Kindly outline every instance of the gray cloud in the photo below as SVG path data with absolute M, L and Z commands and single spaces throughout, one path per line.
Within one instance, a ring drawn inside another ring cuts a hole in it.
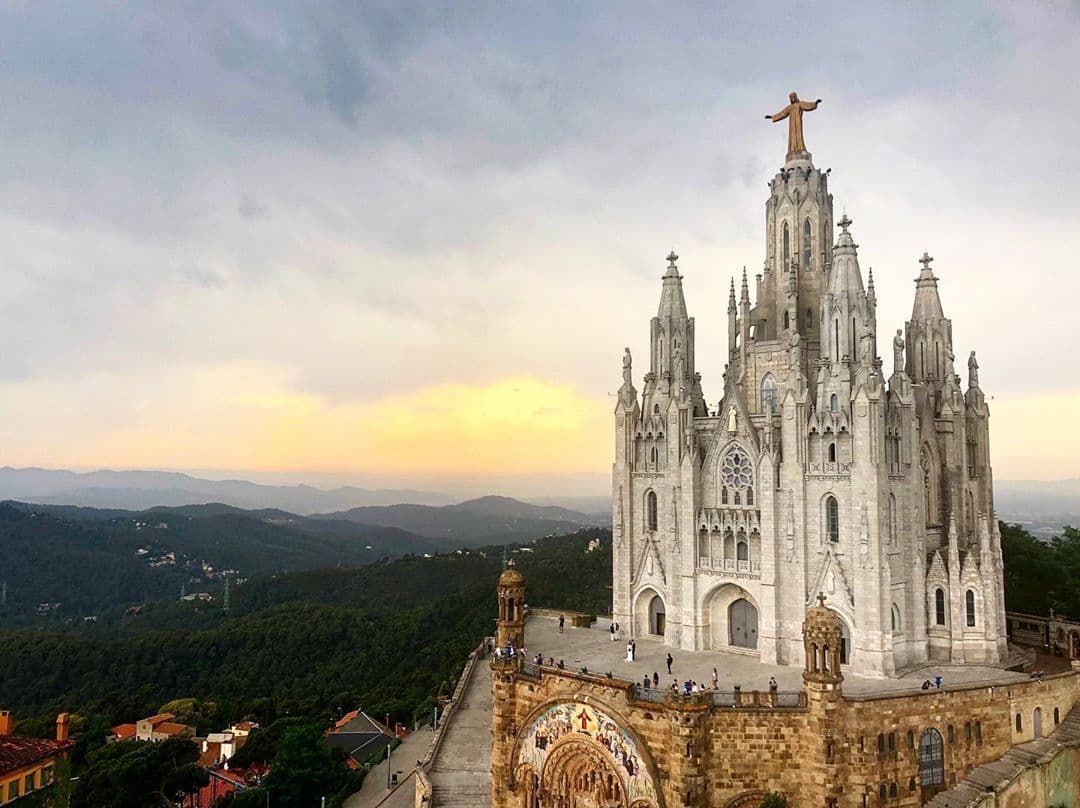
M 925 247 L 938 255 L 943 296 L 963 351 L 978 346 L 986 384 L 1001 392 L 1061 389 L 1076 375 L 1061 372 L 1058 347 L 1074 332 L 1068 301 L 1079 293 L 1075 214 L 1057 198 L 1077 178 L 1071 155 L 1080 115 L 1071 103 L 1080 25 L 1076 8 L 951 4 L 942 8 L 817 6 L 812 15 L 777 4 L 479 4 L 281 2 L 247 7 L 28 5 L 0 8 L 0 280 L 0 335 L 12 351 L 0 380 L 56 382 L 93 371 L 128 376 L 242 360 L 279 364 L 296 390 L 339 400 L 382 395 L 445 381 L 481 382 L 521 372 L 572 382 L 598 397 L 617 384 L 622 345 L 643 346 L 667 249 L 682 253 L 689 305 L 697 316 L 707 395 L 718 397 L 723 358 L 727 277 L 760 262 L 765 183 L 782 159 L 784 132 L 762 120 L 794 89 L 826 100 L 807 125 L 818 164 L 833 167 L 832 191 L 855 220 L 863 263 L 876 267 L 883 330 L 899 326 L 908 314 L 916 258 Z M 1048 298 L 1017 274 L 1053 276 L 1057 292 Z M 148 411 L 156 406 L 152 385 L 141 391 Z

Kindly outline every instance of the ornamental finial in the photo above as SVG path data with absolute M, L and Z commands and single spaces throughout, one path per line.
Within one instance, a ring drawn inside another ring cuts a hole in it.
M 934 260 L 933 257 L 929 256 L 928 252 L 924 250 L 923 256 L 918 260 L 923 266 L 924 270 L 930 270 L 930 263 Z
M 668 266 L 673 269 L 676 268 L 676 263 L 679 257 L 675 252 L 673 248 L 665 259 L 669 262 Z
M 848 233 L 848 227 L 854 222 L 847 216 L 846 211 L 842 216 L 838 223 L 841 228 L 843 233 Z

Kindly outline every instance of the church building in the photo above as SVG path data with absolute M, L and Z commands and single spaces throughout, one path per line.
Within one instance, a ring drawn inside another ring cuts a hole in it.
M 640 394 L 635 387 L 629 348 L 623 358 L 623 378 L 615 413 L 616 441 L 613 474 L 613 618 L 639 635 L 657 635 L 674 648 L 728 650 L 754 655 L 764 662 L 804 666 L 803 620 L 822 592 L 842 625 L 841 660 L 852 673 L 885 677 L 928 660 L 997 663 L 1007 656 L 1000 536 L 993 502 L 987 403 L 980 387 L 974 350 L 968 355 L 966 391 L 957 373 L 951 322 L 945 315 L 930 255 L 923 254 L 917 273 L 911 319 L 883 342 L 889 365 L 881 360 L 873 273 L 863 274 L 850 218 L 835 219 L 828 172 L 816 167 L 802 139 L 802 115 L 818 105 L 792 97 L 792 104 L 771 118 L 789 122 L 789 149 L 765 203 L 764 262 L 751 283 L 744 268 L 738 291 L 733 279 L 727 303 L 728 355 L 720 401 L 706 399 L 696 366 L 695 323 L 687 308 L 677 256 L 672 251 L 662 278 L 658 310 L 649 325 L 649 356 Z

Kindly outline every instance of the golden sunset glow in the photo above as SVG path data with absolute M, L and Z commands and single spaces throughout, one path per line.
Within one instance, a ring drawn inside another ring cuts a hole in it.
M 526 376 L 506 378 L 484 385 L 447 384 L 425 387 L 370 401 L 332 403 L 317 396 L 290 392 L 274 368 L 235 365 L 194 373 L 184 384 L 185 397 L 149 422 L 124 425 L 93 436 L 59 435 L 54 429 L 46 463 L 79 467 L 109 466 L 131 468 L 166 462 L 170 467 L 199 466 L 261 470 L 361 470 L 458 475 L 604 471 L 611 462 L 611 403 L 585 397 L 575 386 Z M 11 447 L 8 463 L 42 463 L 40 442 L 36 449 Z

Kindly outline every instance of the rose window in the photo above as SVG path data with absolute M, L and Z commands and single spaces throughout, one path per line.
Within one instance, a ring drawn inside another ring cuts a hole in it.
M 742 450 L 732 450 L 722 459 L 721 476 L 725 485 L 734 489 L 742 489 L 753 485 L 753 468 L 749 458 Z

